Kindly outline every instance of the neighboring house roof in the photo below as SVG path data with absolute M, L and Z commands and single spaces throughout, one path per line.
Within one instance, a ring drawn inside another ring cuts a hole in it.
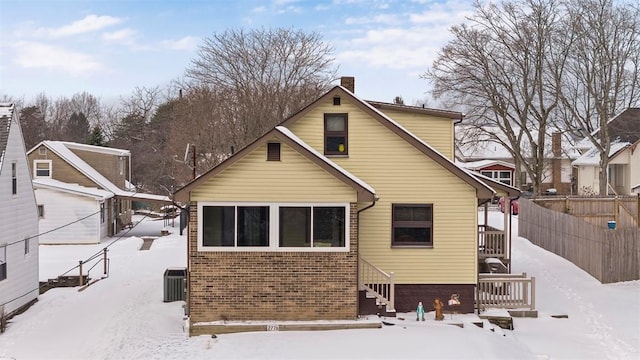
M 336 86 L 297 113 L 282 122 L 280 125 L 285 126 L 289 125 L 303 117 L 313 109 L 320 103 L 327 101 L 336 95 L 345 96 L 351 99 L 354 105 L 366 113 L 406 141 L 440 165 L 476 189 L 478 198 L 492 198 L 494 190 L 489 186 L 468 173 L 448 158 L 380 111 L 372 105 L 356 96 L 347 89 L 341 86 Z M 454 114 L 454 112 L 445 112 L 449 114 Z
M 365 182 L 347 171 L 317 151 L 300 139 L 287 129 L 281 126 L 277 126 L 272 130 L 228 158 L 224 161 L 184 186 L 175 192 L 174 197 L 175 201 L 188 201 L 188 192 L 195 187 L 229 167 L 244 156 L 260 146 L 266 143 L 274 137 L 286 144 L 311 161 L 356 190 L 358 194 L 358 201 L 373 201 L 377 199 L 374 189 Z
M 589 150 L 579 157 L 579 158 L 572 162 L 572 166 L 599 166 L 600 162 L 600 151 L 594 147 Z M 628 142 L 620 142 L 616 141 L 611 143 L 610 147 L 609 156 L 610 159 L 616 156 L 621 152 L 632 144 Z
M 74 149 L 99 153 L 111 155 L 122 156 L 130 156 L 131 152 L 129 150 L 107 147 L 99 146 L 72 142 L 68 142 L 60 141 L 62 143 L 69 149 Z
M 517 188 L 483 175 L 481 173 L 473 171 L 471 174 L 489 185 L 493 188 L 497 190 L 505 193 L 509 196 L 518 196 L 521 194 L 521 190 Z
M 479 161 L 465 162 L 456 161 L 456 164 L 467 169 L 474 170 L 480 170 L 491 166 L 500 165 L 511 169 L 515 169 L 515 165 L 504 161 L 496 160 L 477 160 Z
M 629 108 L 610 119 L 607 123 L 608 132 L 611 143 L 611 150 L 614 150 L 615 143 L 615 151 L 610 151 L 609 157 L 614 157 L 621 148 L 622 144 L 632 145 L 640 140 L 640 108 Z M 599 154 L 589 137 L 585 137 L 577 143 L 576 148 L 586 152 L 580 158 L 574 161 L 573 165 L 599 165 Z M 592 137 L 599 138 L 600 127 L 591 133 Z M 594 160 L 594 156 L 598 159 Z M 594 164 L 593 161 L 598 161 Z
M 456 157 L 461 160 L 468 162 L 476 160 L 492 159 L 499 160 L 513 159 L 511 152 L 493 137 L 497 137 L 506 143 L 508 142 L 501 129 L 496 126 L 484 126 L 481 133 L 474 131 L 475 127 L 457 125 L 455 134 L 456 140 Z M 564 135 L 561 142 L 561 158 L 575 159 L 580 156 L 573 143 Z M 548 135 L 545 144 L 545 151 L 551 158 L 552 150 L 552 137 Z M 529 147 L 527 138 L 523 138 L 521 144 L 522 149 L 526 151 Z M 474 132 L 473 136 L 469 136 L 468 132 Z M 462 140 L 467 138 L 467 142 Z M 530 157 L 526 154 L 525 158 Z
M 612 142 L 615 141 L 634 143 L 640 140 L 640 108 L 629 108 L 610 119 L 607 123 L 607 127 L 609 138 Z M 600 131 L 600 127 L 591 134 L 597 137 Z
M 13 104 L 4 103 L 0 103 L 0 173 L 2 170 L 2 165 L 8 141 L 9 133 L 13 115 L 14 109 Z
M 80 146 L 98 148 L 95 146 L 59 141 L 54 141 L 44 140 L 29 151 L 30 153 L 42 146 L 46 147 L 58 156 L 90 179 L 99 186 L 119 197 L 123 198 L 152 201 L 167 202 L 171 202 L 170 197 L 151 194 L 140 193 L 123 190 L 114 184 L 69 149 L 74 148 L 80 148 Z M 127 150 L 113 149 L 120 152 L 117 154 L 124 154 L 129 152 Z
M 34 188 L 43 188 L 56 190 L 77 195 L 91 197 L 97 200 L 104 200 L 114 197 L 113 193 L 105 190 L 87 187 L 76 184 L 67 183 L 52 179 L 33 179 Z

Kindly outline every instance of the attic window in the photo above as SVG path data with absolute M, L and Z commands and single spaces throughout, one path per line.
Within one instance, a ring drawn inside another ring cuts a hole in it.
M 34 160 L 34 178 L 51 178 L 51 164 L 52 164 L 51 160 Z
M 268 143 L 267 146 L 267 161 L 280 161 L 281 145 L 280 143 Z
M 46 147 L 42 146 L 40 147 L 39 148 L 39 155 L 46 155 L 47 151 L 46 152 Z
M 333 97 L 333 105 L 336 106 L 341 105 L 341 101 L 340 97 L 336 95 L 336 96 Z
M 347 113 L 341 114 L 324 114 L 324 138 L 325 142 L 324 147 L 324 155 L 348 155 L 348 130 Z

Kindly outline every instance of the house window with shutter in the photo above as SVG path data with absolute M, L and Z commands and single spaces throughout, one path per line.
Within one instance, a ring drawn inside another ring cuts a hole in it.
M 392 246 L 414 246 L 429 247 L 433 246 L 433 204 L 394 204 L 392 210 Z
M 348 155 L 348 119 L 347 114 L 324 114 L 324 155 Z
M 267 146 L 267 161 L 280 161 L 281 155 L 281 144 L 279 143 L 268 143 Z

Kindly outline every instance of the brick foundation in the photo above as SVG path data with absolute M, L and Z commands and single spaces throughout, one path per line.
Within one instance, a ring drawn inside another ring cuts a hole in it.
M 475 291 L 475 284 L 395 284 L 395 306 L 397 312 L 406 312 L 415 311 L 418 303 L 421 301 L 426 311 L 433 311 L 433 302 L 437 297 L 445 304 L 443 310 L 447 311 L 454 310 L 463 313 L 474 313 Z M 448 305 L 448 301 L 453 293 L 461 295 L 459 297 L 461 304 L 458 309 L 454 309 Z

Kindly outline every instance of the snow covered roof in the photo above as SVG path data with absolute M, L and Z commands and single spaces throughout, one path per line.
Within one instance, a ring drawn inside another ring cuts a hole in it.
M 167 196 L 140 193 L 124 190 L 114 184 L 91 166 L 70 150 L 72 148 L 81 148 L 83 149 L 98 148 L 97 146 L 85 145 L 87 146 L 77 146 L 83 144 L 72 143 L 69 148 L 69 142 L 44 140 L 33 148 L 30 152 L 43 145 L 52 151 L 62 159 L 93 181 L 97 185 L 119 197 L 143 200 L 166 202 L 172 202 Z M 121 156 L 127 156 L 128 150 L 113 149 L 113 153 L 109 150 L 99 152 L 115 154 Z
M 375 194 L 375 189 L 365 182 L 341 167 L 337 164 L 322 154 L 318 152 L 313 148 L 307 144 L 294 134 L 288 129 L 282 126 L 277 126 L 275 129 L 291 139 L 320 159 L 361 186 L 366 189 L 373 194 Z
M 479 170 L 490 166 L 499 165 L 513 169 L 516 169 L 514 164 L 499 160 L 492 160 L 486 159 L 488 160 L 482 160 L 467 162 L 456 161 L 456 164 L 467 169 L 474 170 Z
M 71 193 L 78 195 L 91 197 L 97 200 L 104 200 L 114 197 L 113 193 L 108 191 L 96 188 L 87 187 L 76 184 L 67 183 L 52 179 L 44 178 L 37 178 L 33 180 L 34 188 L 46 188 Z
M 589 150 L 574 161 L 572 163 L 573 166 L 599 166 L 600 158 L 600 152 L 597 148 L 592 148 Z M 618 154 L 618 153 L 631 145 L 631 143 L 627 142 L 613 142 L 610 147 L 609 158 L 611 158 Z
M 72 142 L 61 142 L 68 148 L 77 150 L 88 151 L 105 154 L 120 156 L 130 156 L 131 154 L 129 150 L 108 147 L 98 146 L 78 143 Z

